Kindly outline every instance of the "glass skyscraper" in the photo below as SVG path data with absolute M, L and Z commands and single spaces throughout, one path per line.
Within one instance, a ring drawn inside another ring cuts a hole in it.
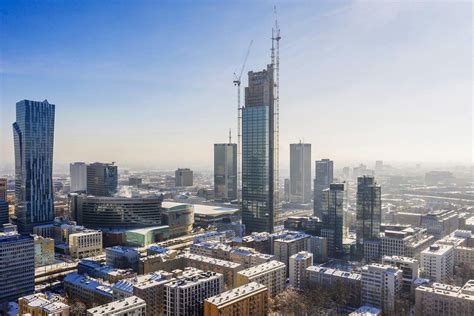
M 357 251 L 360 257 L 364 251 L 364 242 L 378 240 L 379 238 L 381 222 L 381 186 L 376 184 L 373 176 L 365 176 L 357 178 L 357 203 L 356 226 Z
M 230 143 L 214 144 L 214 184 L 215 198 L 223 200 L 237 200 L 237 144 Z
M 321 204 L 323 226 L 320 234 L 328 239 L 328 255 L 332 257 L 341 257 L 343 254 L 343 222 L 345 190 L 345 183 L 332 183 L 328 189 L 323 190 L 321 195 L 322 199 Z
M 290 144 L 290 201 L 297 203 L 309 203 L 311 200 L 311 144 L 300 143 L 294 144 Z
M 117 166 L 113 163 L 101 163 L 98 162 L 87 165 L 87 194 L 98 196 L 113 196 L 117 192 L 118 182 L 118 170 Z
M 327 159 L 323 159 L 315 162 L 315 169 L 314 192 L 314 215 L 321 219 L 322 215 L 322 191 L 329 188 L 330 185 L 333 181 L 333 161 Z
M 13 126 L 15 157 L 15 190 L 17 225 L 20 232 L 31 232 L 34 226 L 54 221 L 53 184 L 52 179 L 53 157 L 54 129 L 55 105 L 48 103 L 47 99 L 42 102 L 26 100 L 22 100 L 16 104 L 16 121 Z
M 278 180 L 279 175 L 278 156 L 278 117 L 275 112 L 275 87 L 273 65 L 268 65 L 266 70 L 248 73 L 249 86 L 245 88 L 245 105 L 242 110 L 242 221 L 246 228 L 246 233 L 259 232 L 273 232 L 275 227 L 275 220 L 280 208 Z

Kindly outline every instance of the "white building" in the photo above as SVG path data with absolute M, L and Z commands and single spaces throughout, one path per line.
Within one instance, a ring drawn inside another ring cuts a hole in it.
M 436 242 L 438 243 L 436 244 L 451 245 L 454 247 L 454 266 L 463 266 L 468 267 L 472 270 L 474 270 L 474 235 L 471 231 L 467 230 L 457 230 Z
M 70 164 L 70 176 L 71 180 L 70 185 L 70 191 L 73 192 L 80 192 L 84 191 L 84 193 L 87 189 L 87 167 L 86 163 L 82 162 L 76 162 Z
M 421 223 L 422 227 L 426 228 L 429 234 L 433 235 L 437 240 L 451 233 L 459 228 L 459 220 L 457 212 L 453 210 L 435 210 L 437 211 L 432 211 L 425 215 L 421 219 Z
M 306 270 L 308 267 L 313 265 L 313 256 L 310 252 L 303 251 L 291 256 L 289 262 L 289 277 L 290 283 L 294 288 L 302 290 L 306 279 Z
M 382 264 L 395 266 L 401 270 L 402 270 L 402 282 L 401 294 L 406 297 L 413 297 L 415 288 L 414 284 L 415 280 L 419 277 L 419 261 L 415 259 L 407 257 L 395 256 L 384 256 L 382 259 Z
M 284 263 L 289 268 L 289 258 L 293 255 L 298 253 L 302 251 L 310 251 L 310 235 L 303 233 L 288 233 L 281 237 L 275 239 L 273 243 L 274 247 L 274 251 L 275 259 L 279 261 Z
M 445 283 L 453 278 L 454 260 L 454 250 L 453 246 L 449 245 L 434 244 L 421 252 L 421 267 L 423 276 L 428 278 L 432 281 L 441 283 Z
M 286 267 L 284 263 L 274 260 L 268 262 L 240 271 L 237 274 L 237 286 L 241 286 L 248 283 L 252 282 L 256 282 L 264 285 L 268 288 L 270 296 L 274 297 L 285 289 L 286 277 Z
M 440 315 L 447 316 L 470 315 L 474 315 L 474 280 L 469 280 L 462 288 L 445 284 L 435 283 L 430 287 L 426 286 L 420 286 L 416 288 L 415 311 L 415 315 L 425 316 Z
M 394 312 L 396 300 L 399 296 L 402 283 L 402 271 L 395 267 L 388 265 L 373 263 L 362 268 L 361 278 L 362 282 L 361 293 L 361 300 L 363 305 L 368 305 L 374 307 L 381 308 L 383 312 L 390 315 Z
M 69 254 L 74 258 L 80 259 L 99 255 L 102 251 L 102 232 L 100 231 L 87 229 L 80 232 L 70 234 L 68 242 L 69 248 Z
M 87 316 L 146 316 L 146 305 L 145 301 L 135 296 L 131 296 L 126 298 L 93 308 L 87 310 Z
M 205 299 L 216 295 L 224 291 L 224 279 L 222 274 L 211 272 L 204 272 L 204 271 L 192 268 L 186 268 L 181 276 L 175 280 L 166 284 L 165 285 L 165 293 L 164 297 L 165 305 L 164 315 L 187 316 L 199 316 L 203 314 L 203 303 Z

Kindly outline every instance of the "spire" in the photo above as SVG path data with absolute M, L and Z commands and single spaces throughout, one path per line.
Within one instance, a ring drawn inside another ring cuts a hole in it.
M 231 141 L 232 134 L 231 136 L 231 128 L 229 128 L 229 144 L 233 143 Z

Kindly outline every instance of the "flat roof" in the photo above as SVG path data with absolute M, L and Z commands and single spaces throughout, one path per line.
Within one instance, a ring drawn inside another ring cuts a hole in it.
M 227 215 L 232 215 L 238 212 L 240 210 L 237 208 L 228 207 L 220 206 L 215 206 L 198 204 L 194 204 L 194 213 L 198 215 L 212 216 Z
M 255 282 L 252 282 L 225 292 L 219 294 L 215 296 L 206 299 L 204 300 L 215 305 L 220 306 L 227 304 L 235 300 L 239 300 L 246 296 L 249 296 L 261 291 L 266 291 L 267 287 L 261 284 Z
M 124 309 L 137 308 L 143 305 L 142 307 L 146 306 L 145 301 L 140 298 L 136 296 L 131 296 L 129 297 L 96 307 L 87 310 L 87 312 L 93 315 L 99 315 L 108 314 L 112 312 L 117 312 Z
M 143 228 L 133 229 L 126 230 L 125 233 L 135 233 L 144 235 L 152 231 L 156 231 L 169 229 L 169 226 L 167 225 L 161 225 L 159 226 L 155 226 Z

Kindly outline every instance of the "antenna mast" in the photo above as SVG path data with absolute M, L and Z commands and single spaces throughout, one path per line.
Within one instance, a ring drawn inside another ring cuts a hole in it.
M 280 34 L 280 30 L 277 17 L 277 10 L 275 5 L 274 8 L 275 23 L 272 29 L 272 37 L 271 60 L 274 77 L 274 119 L 275 123 L 274 136 L 274 140 L 275 158 L 276 166 L 279 166 L 279 72 L 280 68 L 279 53 L 279 42 L 281 38 Z M 274 181 L 276 182 L 278 189 L 279 175 L 279 167 L 274 170 L 275 177 Z

